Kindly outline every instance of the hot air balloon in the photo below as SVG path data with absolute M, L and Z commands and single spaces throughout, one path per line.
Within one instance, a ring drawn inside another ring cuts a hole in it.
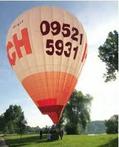
M 29 10 L 20 15 L 16 19 L 12 24 L 8 31 L 6 43 L 7 53 L 8 59 L 10 63 L 18 78 L 34 102 L 42 113 L 49 115 L 53 122 L 56 124 L 58 123 L 61 117 L 63 111 L 69 99 L 71 94 L 74 89 L 86 58 L 87 52 L 87 43 L 86 34 L 80 22 L 72 15 L 66 11 L 62 9 L 54 7 L 49 7 L 45 6 L 43 7 L 36 7 Z

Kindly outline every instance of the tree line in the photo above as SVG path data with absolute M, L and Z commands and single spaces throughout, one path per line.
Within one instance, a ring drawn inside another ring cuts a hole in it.
M 83 93 L 75 90 L 72 94 L 70 100 L 67 105 L 63 113 L 63 115 L 59 124 L 57 125 L 62 126 L 63 126 L 67 134 L 77 134 L 79 133 L 86 128 L 87 123 L 90 121 L 90 105 L 92 98 L 90 95 L 83 95 Z M 27 126 L 27 122 L 26 122 L 24 114 L 21 107 L 16 105 L 10 105 L 8 109 L 1 115 L 0 116 L 0 132 L 11 133 L 17 133 L 22 134 L 26 131 L 28 132 L 32 132 L 34 128 Z M 36 130 L 41 129 L 37 127 Z M 38 131 L 33 131 L 36 132 Z
M 90 122 L 90 112 L 91 100 L 93 99 L 89 94 L 85 95 L 80 91 L 76 91 L 76 90 L 72 93 L 71 98 L 66 107 L 64 110 L 62 117 L 58 125 L 59 127 L 63 128 L 67 135 L 68 134 L 81 134 L 86 133 L 87 126 Z M 26 121 L 25 119 L 24 112 L 23 112 L 21 107 L 17 105 L 10 105 L 8 109 L 2 114 L 0 116 L 0 133 L 7 134 L 12 134 L 17 133 L 21 135 L 25 133 L 39 133 L 41 128 L 43 132 L 43 133 L 47 134 L 49 129 L 47 126 L 43 128 L 39 127 L 40 126 L 32 127 L 28 126 Z M 107 120 L 104 122 L 106 130 L 106 133 L 110 134 L 113 133 L 118 133 L 118 115 L 114 115 L 108 120 Z

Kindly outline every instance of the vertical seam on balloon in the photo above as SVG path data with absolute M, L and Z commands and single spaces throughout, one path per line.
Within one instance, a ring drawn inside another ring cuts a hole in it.
M 19 60 L 20 65 L 21 63 L 22 68 L 24 71 L 28 71 L 29 67 L 28 69 L 29 66 L 27 61 L 25 57 L 25 66 L 28 65 L 27 69 L 26 66 L 24 69 L 24 66 L 20 59 Z M 21 16 L 22 18 L 23 16 L 23 15 L 20 15 L 18 18 L 18 22 Z M 18 27 L 18 32 L 21 32 L 20 27 Z M 22 75 L 22 79 L 20 79 L 21 82 L 24 78 L 24 75 Z M 24 14 L 25 14 L 25 13 L 24 12 Z M 26 15 L 25 16 L 26 18 Z M 21 72 L 21 71 L 20 70 L 20 72 Z
M 48 80 L 46 80 L 47 79 L 48 79 L 46 68 L 46 62 L 45 51 L 44 42 L 44 38 L 42 37 L 41 36 L 42 40 L 43 49 L 43 53 L 44 59 L 43 57 L 44 62 L 44 66 L 45 72 L 44 71 L 45 75 L 46 78 L 45 79 L 46 84 L 47 86 L 46 89 L 47 87 L 47 92 L 49 96 L 48 84 Z M 44 10 L 43 6 L 40 10 L 39 8 L 40 14 L 41 20 L 42 18 L 42 13 L 41 12 L 43 8 Z M 46 9 L 47 9 L 47 8 L 46 7 Z
M 33 55 L 35 60 L 35 67 L 36 67 L 36 72 L 38 72 L 38 65 L 37 65 L 36 50 L 35 50 L 34 43 L 32 43 L 32 48 L 34 48 L 35 51 Z M 31 23 L 30 22 L 31 22 L 31 19 L 30 19 L 31 17 L 29 17 L 29 26 L 31 26 Z M 33 38 L 32 35 L 31 35 L 31 39 L 32 41 L 31 42 L 33 42 Z M 31 29 L 30 29 L 30 34 L 33 34 L 31 33 Z M 31 13 L 30 14 L 31 15 Z M 30 27 L 30 28 L 32 28 Z M 34 31 L 34 30 L 33 30 Z
M 63 54 L 62 53 L 61 57 L 59 69 L 59 73 L 58 71 L 59 76 L 58 87 L 58 93 L 57 97 L 60 97 L 58 104 L 59 102 L 60 101 L 62 101 L 60 100 L 61 98 L 62 99 L 61 96 L 60 96 L 61 94 L 62 88 L 60 89 L 61 78 L 62 74 L 61 75 L 62 71 L 62 66 L 63 60 L 62 62 L 63 58 Z M 63 13 L 62 17 L 63 19 L 62 20 L 62 24 L 64 22 L 64 11 L 60 13 L 62 13 Z M 63 36 L 61 35 L 62 40 L 63 40 Z M 58 10 L 59 12 L 59 9 Z M 60 14 L 60 15 L 61 15 L 62 14 Z M 61 29 L 62 29 L 62 28 L 61 27 Z M 59 90 L 60 90 L 60 91 L 59 92 Z
M 73 64 L 71 63 L 70 62 L 71 56 L 68 58 L 68 64 L 67 62 L 68 65 L 65 72 L 69 74 L 70 72 L 67 71 L 72 67 L 69 67 Z M 67 77 L 67 74 L 65 74 L 64 82 L 63 87 L 63 91 L 65 88 L 66 81 Z M 69 16 L 69 14 L 70 13 L 64 12 L 67 13 L 68 16 L 70 17 L 72 16 Z M 71 40 L 71 44 L 73 41 L 74 40 Z M 70 29 L 71 31 L 71 28 Z M 70 64 L 69 64 L 69 63 L 70 63 Z
M 71 85 L 69 91 L 72 91 L 74 87 L 74 73 L 72 74 L 73 76 L 70 76 L 69 84 Z M 71 64 L 68 66 L 67 71 L 67 73 L 69 69 L 69 75 L 70 73 L 70 68 L 74 68 L 72 67 L 74 66 L 72 62 L 70 63 L 70 59 L 68 63 L 69 63 Z M 71 93 L 72 92 L 70 92 L 67 98 L 67 102 L 69 100 Z M 74 18 L 71 19 L 73 19 L 72 26 L 74 26 Z M 74 63 L 76 64 L 76 60 Z M 71 44 L 73 41 L 72 39 Z M 71 58 L 72 57 L 68 58 L 71 59 Z M 71 16 L 70 15 L 70 17 L 71 17 Z M 64 85 L 64 87 L 65 87 L 65 86 Z M 73 87 L 72 88 L 72 86 L 73 86 Z
M 45 68 L 44 66 L 46 65 L 44 63 L 45 63 L 45 59 L 44 59 L 45 54 L 44 53 L 43 37 L 41 35 L 39 39 L 41 39 L 41 43 L 42 45 L 41 46 L 43 46 L 41 49 L 42 51 L 43 58 L 42 58 L 44 62 L 41 65 L 38 66 L 41 66 L 43 68 L 43 71 L 45 73 L 45 75 L 47 74 L 45 72 L 47 71 L 44 70 Z M 41 20 L 42 17 L 41 17 L 41 11 L 43 9 L 43 7 L 40 8 L 38 8 L 38 13 L 39 13 L 39 20 Z M 39 80 L 40 79 L 41 82 L 44 83 L 44 79 L 42 79 L 42 77 L 40 76 Z M 44 85 L 44 94 L 46 92 L 46 89 L 47 87 L 45 87 L 45 85 Z M 40 26 L 39 26 L 39 29 L 40 29 Z M 40 99 L 40 96 L 39 99 Z M 40 24 L 39 24 L 40 25 Z M 41 72 L 40 72 L 41 73 Z M 44 77 L 43 77 L 44 78 Z
M 28 22 L 29 26 L 29 31 L 31 38 L 30 36 L 31 44 L 32 51 L 36 49 L 34 47 L 33 43 L 34 45 L 33 41 L 31 29 L 31 15 L 33 10 L 31 8 L 31 10 L 29 14 L 28 20 L 29 24 Z M 37 66 L 36 62 L 37 64 L 35 56 L 35 50 L 33 54 L 32 52 L 33 59 L 35 62 L 34 66 L 35 66 L 36 70 L 37 73 L 37 68 L 36 68 Z M 34 83 L 35 83 L 35 87 L 39 87 L 37 85 L 36 78 L 33 80 L 35 80 Z M 35 67 L 30 67 L 30 68 L 34 68 Z M 31 71 L 31 73 L 32 73 L 32 72 Z
M 18 78 L 18 80 L 20 76 L 20 81 L 22 81 L 23 77 L 23 75 L 21 79 L 21 66 L 23 68 L 23 66 L 20 59 L 18 60 L 20 65 L 21 65 L 20 70 L 18 71 L 20 71 L 18 75 L 16 73 L 16 75 Z M 18 26 L 17 28 L 18 32 L 20 32 L 20 28 Z M 19 21 L 19 17 L 20 17 L 19 15 L 18 19 Z M 18 64 L 14 65 L 17 66 L 17 65 Z M 19 70 L 19 67 L 18 68 Z
M 53 68 L 53 73 L 52 71 L 53 77 L 53 84 L 56 85 L 54 84 L 55 82 L 55 74 L 54 76 L 55 69 L 54 60 L 55 62 L 54 58 L 54 54 L 52 57 L 52 62 L 53 66 L 52 64 Z M 52 8 L 51 11 L 51 20 L 53 21 L 52 17 L 53 18 L 54 18 L 53 13 L 54 8 Z M 54 88 L 55 88 L 57 87 L 55 87 L 53 88 L 52 87 L 53 98 L 55 95 L 55 90 Z M 54 36 L 52 34 L 52 38 L 54 41 Z
M 57 90 L 56 94 L 57 99 L 58 98 L 60 93 L 59 90 L 60 88 L 60 83 L 61 73 L 60 75 L 61 70 L 62 58 L 62 54 L 60 58 L 61 58 L 59 65 L 59 69 L 57 71 L 58 76 L 57 77 L 58 80 L 57 85 L 58 89 L 57 87 L 58 92 Z M 60 101 L 55 102 L 58 104 L 59 102 Z M 61 15 L 61 14 L 60 13 L 60 15 Z
M 25 60 L 28 66 L 27 71 L 31 71 L 31 69 L 29 65 L 29 63 L 26 55 L 26 60 Z M 27 14 L 28 16 L 28 21 L 27 19 L 29 25 L 29 14 Z M 30 45 L 32 46 L 32 44 L 30 40 Z M 29 29 L 29 34 L 30 32 L 30 27 Z M 30 34 L 29 36 L 31 36 Z M 32 47 L 31 47 L 31 48 L 32 48 Z

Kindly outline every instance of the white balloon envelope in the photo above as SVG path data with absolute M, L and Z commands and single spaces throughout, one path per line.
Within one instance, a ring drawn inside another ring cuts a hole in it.
M 85 32 L 80 22 L 73 16 L 69 13 L 64 10 L 54 7 L 48 7 L 36 7 L 31 9 L 25 12 L 16 19 L 12 24 L 8 32 L 6 44 L 8 58 L 11 65 L 24 87 L 31 97 L 32 99 L 43 114 L 47 114 L 50 116 L 54 123 L 58 123 L 64 108 L 65 107 L 76 84 L 87 55 L 87 41 Z

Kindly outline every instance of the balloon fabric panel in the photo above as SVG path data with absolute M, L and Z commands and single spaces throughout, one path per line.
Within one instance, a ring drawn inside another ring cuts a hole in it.
M 75 77 L 70 74 L 69 74 L 62 72 L 48 72 L 44 73 L 39 73 L 29 76 L 28 77 L 24 79 L 22 83 L 25 88 L 28 92 L 30 96 L 31 96 L 33 100 L 41 111 L 42 113 L 47 114 L 47 112 L 49 112 L 48 114 L 56 113 L 56 115 L 60 116 L 60 113 L 66 104 L 72 91 L 73 90 L 77 80 L 76 79 Z M 60 81 L 59 79 L 58 83 L 52 82 L 57 80 L 59 77 L 60 75 Z M 59 117 L 56 118 L 59 119 Z M 56 121 L 58 121 L 57 119 Z

